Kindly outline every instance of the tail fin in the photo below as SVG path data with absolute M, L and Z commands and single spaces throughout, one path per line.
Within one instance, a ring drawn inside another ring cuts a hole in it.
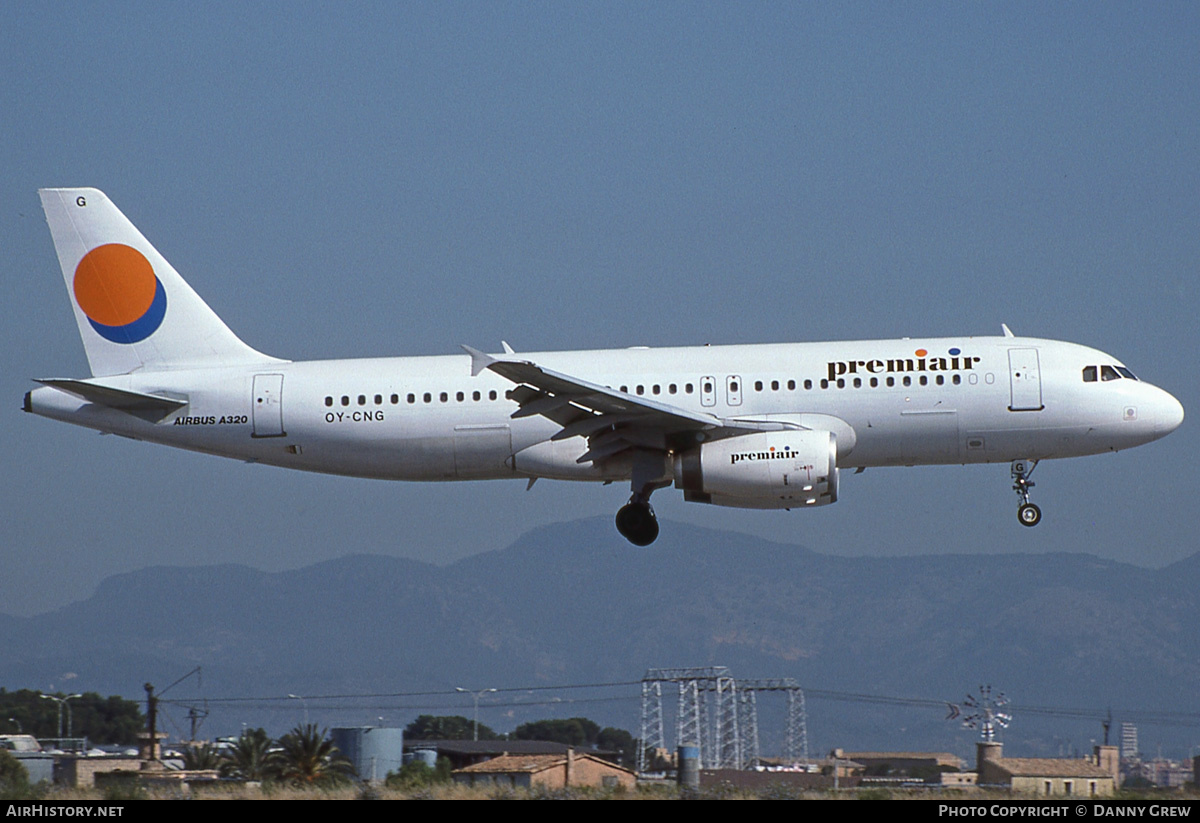
M 89 188 L 43 189 L 39 192 L 93 376 L 124 374 L 132 371 L 283 362 L 262 354 L 245 344 L 232 332 L 109 199 L 99 190 Z

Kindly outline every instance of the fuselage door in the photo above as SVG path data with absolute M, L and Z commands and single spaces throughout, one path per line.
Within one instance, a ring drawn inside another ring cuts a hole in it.
M 283 374 L 261 374 L 254 376 L 253 383 L 252 412 L 253 429 L 252 437 L 281 437 L 286 435 L 282 421 L 282 392 Z
M 716 387 L 715 378 L 711 376 L 703 376 L 700 381 L 701 393 L 701 402 L 702 406 L 707 407 L 715 406 L 716 400 Z
M 1013 411 L 1042 410 L 1043 408 L 1038 350 L 1034 348 L 1009 349 L 1011 400 L 1009 409 Z
M 740 406 L 742 402 L 742 381 L 739 375 L 730 375 L 726 377 L 727 385 L 727 404 L 731 406 Z

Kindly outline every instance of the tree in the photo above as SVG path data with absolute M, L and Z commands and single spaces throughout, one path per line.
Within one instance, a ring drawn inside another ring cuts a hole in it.
M 320 729 L 313 723 L 298 725 L 278 742 L 282 749 L 272 756 L 273 770 L 281 780 L 301 785 L 312 786 L 332 784 L 346 781 L 353 773 L 353 767 L 326 736 L 326 730 Z
M 404 740 L 471 740 L 473 736 L 473 724 L 470 719 L 460 716 L 441 716 L 421 715 L 404 729 Z M 478 740 L 498 740 L 502 737 L 484 724 L 478 724 Z
M 593 745 L 600 731 L 598 724 L 586 718 L 577 717 L 566 719 L 551 719 L 535 721 L 520 725 L 514 731 L 512 736 L 516 739 L 556 742 L 574 746 Z
M 23 799 L 29 793 L 29 784 L 28 773 L 24 765 L 7 750 L 0 748 L 0 799 Z
M 112 744 L 132 744 L 137 742 L 137 734 L 145 728 L 145 720 L 137 703 L 117 696 L 104 697 L 94 692 L 86 692 L 79 698 L 72 699 L 68 705 L 71 716 L 71 734 L 76 737 L 86 737 L 93 742 Z M 41 738 L 54 738 L 58 736 L 58 708 L 53 701 L 42 699 L 39 691 L 25 689 L 10 692 L 0 687 L 0 731 L 12 733 L 17 731 L 17 723 L 25 733 Z M 6 723 L 8 718 L 14 718 L 15 723 Z M 65 693 L 59 692 L 55 696 L 64 697 Z
M 271 739 L 262 728 L 244 730 L 230 748 L 226 750 L 219 768 L 223 776 L 240 778 L 244 780 L 261 781 L 269 777 Z
M 187 747 L 183 754 L 183 761 L 184 769 L 190 771 L 215 770 L 219 768 L 221 761 L 221 757 L 215 747 L 208 743 L 200 745 L 192 745 Z

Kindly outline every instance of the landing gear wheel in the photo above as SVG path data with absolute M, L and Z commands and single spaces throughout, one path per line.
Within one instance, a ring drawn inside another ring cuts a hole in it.
M 1035 504 L 1029 503 L 1025 503 L 1018 507 L 1018 519 L 1021 524 L 1028 527 L 1032 527 L 1038 525 L 1043 517 L 1039 507 Z
M 647 503 L 629 503 L 621 508 L 616 515 L 616 526 L 621 535 L 635 545 L 640 546 L 647 546 L 655 541 L 659 533 L 659 528 L 655 514 L 651 506 Z

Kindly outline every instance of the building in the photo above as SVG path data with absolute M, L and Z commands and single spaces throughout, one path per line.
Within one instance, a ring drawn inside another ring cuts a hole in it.
M 504 753 L 494 758 L 467 766 L 453 772 L 453 779 L 459 784 L 510 787 L 559 789 L 569 786 L 585 786 L 599 788 L 618 788 L 633 789 L 636 785 L 636 776 L 632 771 L 590 754 L 579 754 L 569 747 L 565 754 L 540 754 L 528 755 Z
M 980 786 L 1003 787 L 1020 794 L 1046 796 L 1108 797 L 1114 794 L 1116 787 L 1116 774 L 1117 752 L 1115 747 L 1097 746 L 1093 757 L 1082 759 L 1030 758 L 1005 758 L 1002 753 L 1002 744 L 995 742 L 978 742 L 977 747 L 977 779 Z

